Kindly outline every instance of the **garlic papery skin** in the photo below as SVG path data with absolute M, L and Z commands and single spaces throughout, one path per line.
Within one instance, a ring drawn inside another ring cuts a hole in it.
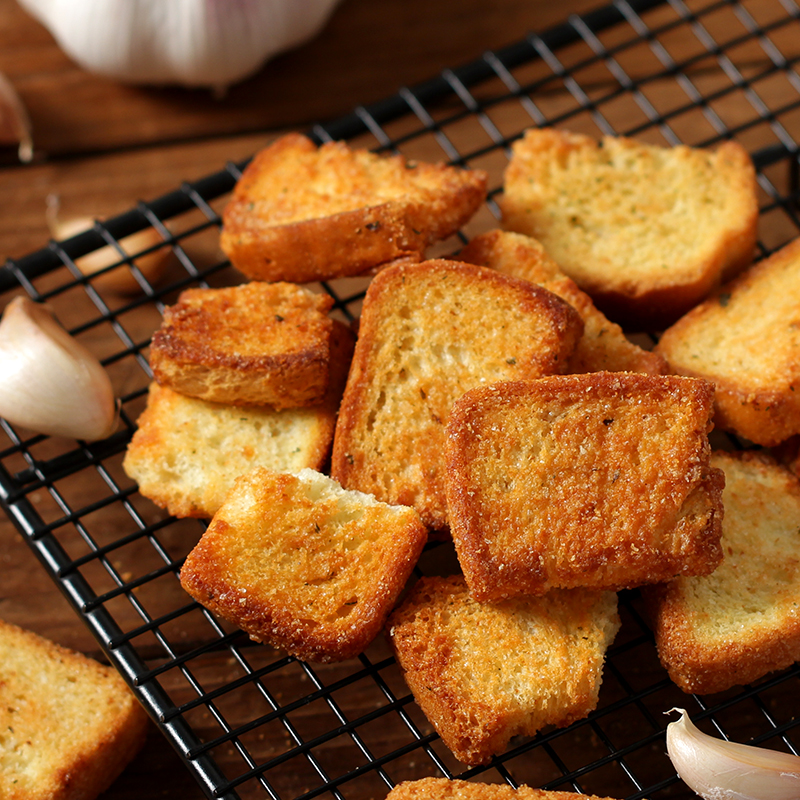
M 786 753 L 722 740 L 703 733 L 691 722 L 685 710 L 677 708 L 671 710 L 681 714 L 681 719 L 668 725 L 666 734 L 668 754 L 680 778 L 704 800 L 798 800 L 800 796 L 800 757 Z
M 38 433 L 93 441 L 108 437 L 117 426 L 117 407 L 110 379 L 97 358 L 57 323 L 49 311 L 42 305 L 20 296 L 12 300 L 6 308 L 0 321 L 0 414 L 10 422 Z
M 316 34 L 327 20 L 338 0 L 20 0 L 21 4 L 48 28 L 66 54 L 87 70 L 130 83 L 161 84 L 180 84 L 193 87 L 210 87 L 220 91 L 255 72 L 269 57 L 297 45 Z
M 30 119 L 26 109 L 13 86 L 6 76 L 0 73 L 0 144 L 18 144 L 18 158 L 24 162 L 30 162 L 33 157 L 33 146 Z
M 120 240 L 119 244 L 123 251 L 130 256 L 154 248 L 158 248 L 134 258 L 134 263 L 141 274 L 153 286 L 161 279 L 173 257 L 172 250 L 165 246 L 164 240 L 155 228 L 146 228 Z M 47 219 L 51 235 L 56 240 L 63 240 L 92 229 L 94 222 L 90 217 L 79 217 L 61 221 L 58 217 L 58 200 L 50 196 L 48 200 Z M 142 292 L 142 287 L 126 264 L 97 276 L 92 282 L 95 287 L 118 294 L 127 295 Z M 123 258 L 117 249 L 108 244 L 73 261 L 83 275 L 90 276 L 114 264 L 118 264 Z

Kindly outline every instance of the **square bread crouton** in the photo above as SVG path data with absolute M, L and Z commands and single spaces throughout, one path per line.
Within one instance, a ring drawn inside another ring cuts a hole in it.
M 666 360 L 658 354 L 643 349 L 627 339 L 620 326 L 612 322 L 595 306 L 590 297 L 575 284 L 548 255 L 540 242 L 522 234 L 494 230 L 476 237 L 457 255 L 460 260 L 495 269 L 502 273 L 527 280 L 542 286 L 562 298 L 578 311 L 584 321 L 584 333 L 578 342 L 566 368 L 565 373 L 582 373 L 602 371 L 629 371 L 650 374 L 662 374 L 668 371 Z
M 715 425 L 764 446 L 773 446 L 800 432 L 800 277 L 800 239 L 796 239 L 725 286 L 705 302 L 693 309 L 664 333 L 657 347 L 675 372 L 701 377 L 714 382 L 716 389 Z
M 466 764 L 479 764 L 504 751 L 513 735 L 532 735 L 547 725 L 563 727 L 587 716 L 597 705 L 605 653 L 620 627 L 615 593 L 586 590 L 555 590 L 540 598 L 514 598 L 498 604 L 481 604 L 472 598 L 461 575 L 447 578 L 423 578 L 387 622 L 388 636 L 415 700 L 456 758 Z
M 604 137 L 601 142 L 584 135 L 551 129 L 530 129 L 514 144 L 504 180 L 504 194 L 500 199 L 505 227 L 537 238 L 556 262 L 589 295 L 606 315 L 627 327 L 660 331 L 752 261 L 756 240 L 758 211 L 755 170 L 746 150 L 734 142 L 724 142 L 714 151 L 684 146 L 660 147 L 621 137 Z
M 725 510 L 721 542 L 725 557 L 713 574 L 700 577 L 681 577 L 667 583 L 642 589 L 651 614 L 659 655 L 673 682 L 686 692 L 705 694 L 752 682 L 775 670 L 786 668 L 800 659 L 800 512 L 800 479 L 765 455 L 753 452 L 736 454 L 719 452 L 712 455 L 712 464 L 725 472 L 724 506 Z
M 431 260 L 421 264 L 387 269 L 373 279 L 364 301 L 354 357 L 334 436 L 331 474 L 345 486 L 374 494 L 381 501 L 414 506 L 429 527 L 439 530 L 448 527 L 444 479 L 444 430 L 453 402 L 470 388 L 497 381 L 562 372 L 582 331 L 582 320 L 571 306 L 541 287 L 481 267 L 443 260 Z
M 147 716 L 116 671 L 27 631 L 0 621 L 0 728 L 3 732 L 0 742 L 0 796 L 5 800 L 92 800 L 107 789 L 144 744 L 148 723 Z
M 332 341 L 331 380 L 323 403 L 312 407 L 278 410 L 266 406 L 239 407 L 191 398 L 155 383 L 149 387 L 147 406 L 137 421 L 138 428 L 128 446 L 123 465 L 126 474 L 138 483 L 140 493 L 174 516 L 210 518 L 216 513 L 236 477 L 260 465 L 275 471 L 297 471 L 303 468 L 321 469 L 328 457 L 333 437 L 336 415 L 346 379 L 353 346 L 353 335 L 344 324 L 336 322 Z
M 410 161 L 400 156 L 383 157 L 365 150 L 353 150 L 342 142 L 329 142 L 318 147 L 307 137 L 294 133 L 285 135 L 257 154 L 243 173 L 224 212 L 220 245 L 235 267 L 251 279 L 271 281 L 284 280 L 301 283 L 366 273 L 396 261 L 421 261 L 427 246 L 456 232 L 476 212 L 486 196 L 486 172 Z
M 238 405 L 269 405 L 278 409 L 315 405 L 322 401 L 328 384 L 330 351 L 333 322 L 327 315 L 334 298 L 287 283 L 251 283 L 217 289 L 197 288 L 182 291 L 177 303 L 165 309 L 163 323 L 151 340 L 150 364 L 157 382 L 183 394 L 214 402 Z
M 507 784 L 492 784 L 445 778 L 424 778 L 419 780 L 402 782 L 394 787 L 387 796 L 386 800 L 612 800 L 612 798 L 602 798 L 595 795 L 588 795 L 569 792 L 541 790 L 524 785 L 514 788 Z
M 201 604 L 243 629 L 254 640 L 270 644 L 304 660 L 328 662 L 348 659 L 363 651 L 378 634 L 419 557 L 428 534 L 414 509 L 380 503 L 367 494 L 343 490 L 336 482 L 313 470 L 302 470 L 296 475 L 280 474 L 258 469 L 240 478 L 185 563 L 179 576 L 184 589 Z
M 707 574 L 721 561 L 720 539 L 722 472 L 709 466 L 710 450 L 707 436 L 713 405 L 713 387 L 705 381 L 669 376 L 603 372 L 497 384 L 469 392 L 455 404 L 447 431 L 447 494 L 452 536 L 465 577 L 476 600 L 497 600 L 517 594 L 539 595 L 554 587 L 589 587 L 614 590 L 667 580 L 677 575 Z

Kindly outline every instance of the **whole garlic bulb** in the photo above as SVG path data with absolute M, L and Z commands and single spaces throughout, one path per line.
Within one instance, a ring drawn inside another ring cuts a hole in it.
M 50 30 L 63 50 L 86 70 L 131 83 L 158 84 L 180 84 L 192 87 L 210 87 L 220 91 L 255 72 L 268 58 L 301 43 L 319 31 L 339 0 L 20 0 L 21 4 Z

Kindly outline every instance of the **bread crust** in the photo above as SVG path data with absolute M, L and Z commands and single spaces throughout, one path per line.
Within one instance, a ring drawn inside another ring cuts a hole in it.
M 612 800 L 612 798 L 602 798 L 595 795 L 588 795 L 569 792 L 553 791 L 532 788 L 523 784 L 515 788 L 507 784 L 492 784 L 461 780 L 451 780 L 444 778 L 425 778 L 414 781 L 405 781 L 395 786 L 388 794 L 386 800 Z
M 276 410 L 266 406 L 244 408 L 187 397 L 154 382 L 149 388 L 147 406 L 137 421 L 138 428 L 128 446 L 123 465 L 126 474 L 138 483 L 140 493 L 176 517 L 211 518 L 217 511 L 236 477 L 258 465 L 277 470 L 322 469 L 330 451 L 338 406 L 342 394 L 353 349 L 353 335 L 344 323 L 334 322 L 331 357 L 331 380 L 323 403 L 307 408 Z
M 144 744 L 148 727 L 147 716 L 117 672 L 113 669 L 13 625 L 0 621 L 0 721 L 3 731 L 3 746 L 0 750 L 0 795 L 6 800 L 89 800 L 107 789 Z
M 578 311 L 584 322 L 584 331 L 570 359 L 566 373 L 583 373 L 603 371 L 631 371 L 649 374 L 665 374 L 668 370 L 667 362 L 660 354 L 645 350 L 628 340 L 619 325 L 609 320 L 594 304 L 589 296 L 576 285 L 547 254 L 539 241 L 522 234 L 493 230 L 473 238 L 458 256 L 461 260 L 487 267 L 538 284 L 558 295 Z
M 331 473 L 343 486 L 369 492 L 385 502 L 413 505 L 427 526 L 440 531 L 448 526 L 444 481 L 444 429 L 453 402 L 466 390 L 487 381 L 552 373 L 563 369 L 583 329 L 580 317 L 567 303 L 541 287 L 476 266 L 444 260 L 431 260 L 422 264 L 386 269 L 372 281 L 365 297 L 353 362 L 339 413 L 333 445 Z
M 458 557 L 473 596 L 480 601 L 493 601 L 519 594 L 539 595 L 554 587 L 588 587 L 617 590 L 665 580 L 679 574 L 706 574 L 715 568 L 723 556 L 719 546 L 723 473 L 710 467 L 708 436 L 714 389 L 707 381 L 629 373 L 592 373 L 495 384 L 468 392 L 456 403 L 446 432 L 447 496 L 452 535 Z
M 259 468 L 237 479 L 235 486 L 184 564 L 179 577 L 185 590 L 201 604 L 245 630 L 254 640 L 270 644 L 304 660 L 328 662 L 350 659 L 365 649 L 381 629 L 427 541 L 427 531 L 412 508 L 382 505 L 367 495 L 344 491 L 333 481 L 308 469 L 295 475 L 281 474 Z
M 307 137 L 294 133 L 285 135 L 255 156 L 243 173 L 224 212 L 220 245 L 235 267 L 253 280 L 307 282 L 363 274 L 394 262 L 419 262 L 427 246 L 454 233 L 474 214 L 486 196 L 487 174 L 481 170 L 462 170 L 440 164 L 409 162 L 399 156 L 385 158 L 363 150 L 352 150 L 343 142 L 328 142 L 317 148 Z
M 588 590 L 556 590 L 541 598 L 517 598 L 497 604 L 480 604 L 471 597 L 462 576 L 422 578 L 387 623 L 388 637 L 416 701 L 455 757 L 467 764 L 482 764 L 504 751 L 513 735 L 533 735 L 547 725 L 563 727 L 587 716 L 597 705 L 605 652 L 619 629 L 616 595 Z
M 684 691 L 702 694 L 714 693 L 755 681 L 772 671 L 786 668 L 800 659 L 800 612 L 795 601 L 800 590 L 800 560 L 797 555 L 800 524 L 800 479 L 762 452 L 728 453 L 717 452 L 711 462 L 726 473 L 726 487 L 723 499 L 726 511 L 721 542 L 726 557 L 712 575 L 694 578 L 682 577 L 668 583 L 644 588 L 643 595 L 652 623 L 659 655 L 673 682 Z
M 735 142 L 725 142 L 714 151 L 686 147 L 660 148 L 623 137 L 604 137 L 600 143 L 588 136 L 551 129 L 530 129 L 515 144 L 505 175 L 504 194 L 500 199 L 505 227 L 538 238 L 562 269 L 588 294 L 602 311 L 628 329 L 659 330 L 672 323 L 723 282 L 730 279 L 752 261 L 756 243 L 758 212 L 755 171 L 747 152 Z
M 664 333 L 657 347 L 674 372 L 712 380 L 716 387 L 715 425 L 763 446 L 774 446 L 800 432 L 800 305 L 796 300 L 800 281 L 800 239 L 796 239 L 718 290 L 715 295 L 689 312 Z
M 157 382 L 182 394 L 213 402 L 235 405 L 269 405 L 278 409 L 315 405 L 321 402 L 328 386 L 330 345 L 333 323 L 327 314 L 333 304 L 333 298 L 324 294 L 316 294 L 293 284 L 253 282 L 241 285 L 216 289 L 196 288 L 183 291 L 175 304 L 165 309 L 162 325 L 151 340 L 150 364 Z

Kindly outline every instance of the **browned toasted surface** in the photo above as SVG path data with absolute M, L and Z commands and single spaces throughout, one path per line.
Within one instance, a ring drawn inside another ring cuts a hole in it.
M 773 446 L 800 432 L 800 306 L 797 299 L 800 294 L 800 238 L 751 268 L 687 314 L 664 333 L 657 348 L 666 358 L 675 372 L 707 378 L 716 384 L 715 425 L 764 446 Z
M 337 411 L 345 383 L 353 345 L 353 336 L 344 324 L 335 322 L 332 340 L 331 379 L 325 399 L 320 405 L 304 408 L 277 410 L 267 407 L 239 407 L 191 398 L 154 383 L 150 386 L 147 406 L 137 422 L 138 428 L 129 444 L 123 464 L 126 474 L 138 483 L 140 493 L 175 516 L 210 518 L 216 513 L 235 478 L 259 465 L 277 471 L 296 471 L 303 468 L 321 469 L 330 451 Z
M 668 371 L 665 359 L 658 354 L 645 350 L 628 340 L 619 325 L 610 321 L 594 304 L 589 296 L 578 287 L 547 254 L 539 241 L 522 234 L 494 230 L 473 238 L 459 254 L 459 259 L 493 269 L 540 285 L 564 299 L 578 311 L 584 322 L 584 334 L 578 342 L 565 372 L 574 373 L 605 371 L 630 371 L 651 374 L 662 374 Z
M 260 468 L 240 478 L 182 568 L 180 578 L 184 589 L 202 604 L 245 630 L 252 638 L 283 649 L 307 661 L 338 661 L 358 655 L 378 633 L 416 562 L 428 535 L 414 509 L 383 504 L 363 493 L 344 491 L 336 482 L 319 473 L 306 469 L 295 475 L 273 473 Z
M 485 198 L 487 177 L 483 171 L 406 161 L 401 156 L 382 157 L 364 150 L 352 150 L 343 142 L 329 142 L 317 148 L 307 137 L 289 133 L 256 155 L 243 174 L 223 215 L 222 248 L 236 267 L 253 280 L 306 282 L 363 273 L 394 261 L 420 261 L 427 246 L 453 233 L 473 215 Z
M 148 724 L 146 715 L 116 671 L 15 626 L 0 621 L 0 796 L 5 800 L 91 800 L 107 789 L 144 743 Z
M 480 604 L 471 597 L 461 575 L 448 578 L 423 578 L 387 622 L 387 631 L 401 667 L 418 704 L 454 755 L 465 764 L 483 763 L 504 750 L 513 735 L 533 735 L 546 725 L 564 726 L 587 715 L 596 707 L 605 653 L 619 627 L 615 594 L 588 590 L 555 590 L 540 598 L 516 598 L 497 604 Z
M 487 382 L 548 374 L 563 370 L 582 330 L 581 318 L 566 302 L 542 288 L 481 267 L 435 259 L 415 266 L 388 268 L 373 279 L 364 301 L 355 353 L 336 428 L 333 449 L 331 474 L 345 486 L 368 492 L 386 502 L 413 505 L 430 528 L 443 529 L 447 524 L 444 478 L 444 430 L 453 402 L 469 389 Z
M 612 798 L 602 798 L 595 795 L 589 795 L 566 792 L 536 789 L 523 784 L 515 788 L 507 784 L 492 784 L 460 780 L 452 780 L 444 778 L 425 778 L 420 780 L 403 782 L 395 786 L 388 794 L 386 800 L 612 800 Z
M 717 286 L 750 263 L 754 254 L 758 211 L 754 168 L 746 151 L 736 143 L 726 142 L 714 151 L 679 146 L 663 148 L 621 137 L 604 137 L 600 143 L 587 136 L 551 129 L 530 129 L 515 145 L 506 171 L 502 204 L 504 226 L 539 239 L 554 260 L 613 320 L 642 329 L 658 330 L 678 318 Z
M 314 405 L 322 401 L 328 384 L 332 321 L 327 315 L 334 298 L 290 284 L 252 282 L 236 286 L 216 289 L 196 288 L 182 292 L 177 303 L 165 309 L 162 325 L 151 340 L 150 363 L 154 377 L 159 383 L 183 394 L 214 402 L 238 405 L 269 405 L 278 409 Z
M 707 435 L 713 404 L 713 386 L 697 379 L 624 373 L 595 373 L 498 384 L 471 391 L 455 404 L 447 430 L 447 495 L 453 540 L 469 587 L 478 600 L 493 600 L 521 593 L 540 594 L 551 588 L 581 586 L 618 589 L 661 581 L 680 574 L 708 574 L 723 557 L 719 546 L 723 474 L 709 466 L 710 450 Z
M 725 513 L 722 536 L 723 562 L 712 574 L 701 577 L 683 577 L 662 585 L 650 587 L 643 593 L 650 609 L 659 655 L 673 681 L 686 692 L 713 693 L 759 679 L 771 671 L 787 667 L 800 659 L 800 612 L 797 605 L 800 588 L 800 480 L 769 457 L 756 453 L 717 453 L 713 454 L 712 464 L 725 471 L 726 483 L 723 498 Z

